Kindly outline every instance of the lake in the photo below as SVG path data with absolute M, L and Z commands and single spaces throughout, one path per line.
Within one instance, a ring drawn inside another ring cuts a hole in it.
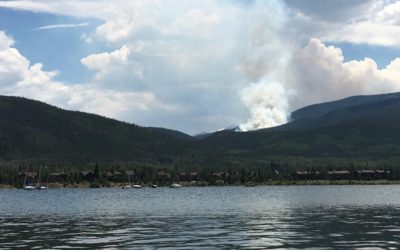
M 400 186 L 395 185 L 379 186 L 273 186 L 251 187 L 194 187 L 177 189 L 163 188 L 153 189 L 149 188 L 125 190 L 119 189 L 58 189 L 38 191 L 31 191 L 4 189 L 0 191 L 0 249 L 30 248 L 81 249 L 218 249 L 302 249 L 307 248 L 330 249 L 371 249 L 400 249 Z

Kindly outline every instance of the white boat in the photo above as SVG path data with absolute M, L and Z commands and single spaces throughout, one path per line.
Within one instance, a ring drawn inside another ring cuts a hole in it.
M 122 189 L 128 189 L 132 188 L 130 180 L 130 176 L 128 173 L 128 180 L 129 184 L 122 187 Z
M 35 190 L 35 187 L 31 185 L 24 185 L 23 189 L 28 191 Z
M 181 188 L 182 186 L 182 185 L 175 183 L 174 183 L 169 187 L 174 188 Z
M 41 178 L 41 168 L 43 167 L 40 167 L 38 178 L 38 180 L 37 184 L 35 188 L 37 190 L 45 190 L 48 188 L 45 186 L 41 185 L 40 180 L 41 182 L 40 176 Z
M 28 165 L 26 168 L 24 182 L 23 189 L 29 191 L 35 190 L 35 187 L 31 185 L 28 185 L 26 184 L 27 180 L 28 170 Z
M 135 188 L 138 189 L 143 187 L 140 185 L 133 185 L 132 188 Z

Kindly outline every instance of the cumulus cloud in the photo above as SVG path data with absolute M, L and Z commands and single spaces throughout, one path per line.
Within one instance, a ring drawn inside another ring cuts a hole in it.
M 270 127 L 286 123 L 291 111 L 295 110 L 304 106 L 343 98 L 354 95 L 362 95 L 388 93 L 400 91 L 400 58 L 395 59 L 382 69 L 379 69 L 377 64 L 372 58 L 365 58 L 362 60 L 355 60 L 345 61 L 341 48 L 333 46 L 328 46 L 318 39 L 311 39 L 306 46 L 294 48 L 292 52 L 292 57 L 287 61 L 286 74 L 291 74 L 292 78 L 276 82 L 273 78 L 265 77 L 255 84 L 254 83 L 242 90 L 241 95 L 242 101 L 250 112 L 251 118 L 239 127 L 245 131 L 259 128 Z M 273 69 L 273 72 L 279 71 L 279 69 Z
M 9 37 L 2 31 L 0 31 L 0 85 L 2 89 L 7 90 L 11 87 L 17 82 L 23 80 L 25 73 L 26 75 L 26 70 L 29 66 L 29 61 L 19 53 L 19 51 L 11 47 L 14 43 L 13 39 Z
M 112 3 L 108 1 L 47 1 L 41 0 L 25 5 L 18 1 L 11 3 L 0 1 L 0 5 L 16 9 L 30 9 L 36 11 L 80 17 L 96 17 L 105 21 L 91 33 L 85 34 L 82 39 L 90 42 L 94 40 L 105 42 L 111 49 L 106 52 L 95 53 L 82 58 L 81 63 L 94 72 L 94 77 L 87 83 L 105 91 L 132 92 L 150 92 L 163 102 L 164 106 L 175 107 L 180 106 L 178 114 L 171 111 L 164 119 L 163 114 L 154 109 L 139 117 L 133 113 L 127 120 L 134 122 L 177 128 L 190 133 L 222 127 L 226 124 L 237 124 L 247 116 L 238 94 L 247 81 L 239 69 L 238 62 L 243 52 L 243 45 L 254 18 L 250 13 L 263 5 L 255 6 L 249 5 L 249 9 L 245 10 L 235 3 L 204 0 L 200 2 L 180 1 L 178 9 L 175 1 L 116 1 Z M 230 102 L 221 101 L 222 96 Z M 215 120 L 211 117 L 221 117 Z M 124 58 L 119 57 L 123 54 Z
M 116 69 L 114 68 L 119 68 L 124 66 L 127 62 L 130 51 L 128 47 L 125 45 L 121 47 L 121 48 L 109 53 L 107 52 L 97 54 L 93 54 L 81 59 L 81 63 L 85 65 L 89 69 L 97 71 L 95 78 L 97 79 L 101 79 L 105 76 L 111 72 L 108 72 Z
M 92 112 L 106 116 L 116 118 L 127 117 L 127 114 L 138 114 L 152 109 L 164 111 L 175 111 L 180 108 L 162 103 L 152 92 L 132 92 L 128 91 L 122 92 L 98 88 L 94 85 L 86 84 L 67 85 L 54 79 L 58 72 L 54 71 L 45 71 L 42 64 L 38 63 L 32 65 L 17 49 L 13 47 L 13 40 L 0 30 L 0 94 L 22 96 L 39 100 L 65 108 Z M 123 50 L 113 55 L 121 59 L 125 58 Z M 86 61 L 89 65 L 90 60 Z M 97 67 L 94 63 L 93 67 Z
M 70 85 L 55 80 L 57 72 L 47 72 L 41 64 L 32 64 L 13 45 L 13 39 L 0 32 L 0 83 L 3 93 L 24 95 L 65 107 L 98 113 L 142 124 L 164 126 L 183 130 L 190 133 L 211 130 L 232 124 L 241 124 L 241 129 L 248 130 L 278 125 L 286 122 L 291 111 L 304 105 L 331 100 L 357 94 L 374 94 L 400 90 L 398 86 L 400 59 L 396 59 L 381 70 L 373 59 L 346 61 L 339 47 L 327 46 L 326 42 L 339 42 L 360 43 L 397 47 L 400 43 L 399 16 L 400 6 L 398 2 L 386 1 L 338 1 L 321 4 L 309 0 L 293 1 L 225 1 L 203 0 L 199 1 L 149 0 L 125 1 L 40 0 L 36 1 L 0 1 L 0 7 L 78 17 L 100 19 L 102 23 L 80 37 L 89 44 L 100 41 L 107 45 L 107 50 L 86 55 L 80 61 L 87 69 L 93 72 L 93 78 L 86 83 Z
M 388 65 L 384 69 L 379 69 L 376 62 L 370 58 L 366 58 L 362 60 L 357 60 L 345 61 L 341 49 L 333 46 L 327 46 L 318 39 L 311 39 L 306 46 L 298 50 L 293 60 L 294 72 L 297 80 L 296 85 L 296 96 L 292 98 L 291 109 L 315 103 L 333 100 L 353 95 L 386 93 L 400 91 L 400 59 L 396 58 Z
M 294 10 L 293 17 L 294 21 L 297 22 L 296 27 L 299 36 L 303 36 L 302 32 L 307 31 L 307 39 L 314 37 L 326 42 L 336 42 L 334 43 L 346 42 L 354 44 L 363 44 L 398 47 L 400 44 L 400 2 L 386 1 L 381 0 L 375 1 L 344 1 L 340 0 L 327 2 L 323 4 L 311 4 L 309 0 L 303 0 L 301 1 L 289 1 Z

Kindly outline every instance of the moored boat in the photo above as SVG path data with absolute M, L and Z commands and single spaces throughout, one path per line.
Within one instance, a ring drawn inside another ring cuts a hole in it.
M 128 182 L 130 183 L 122 187 L 122 189 L 128 189 L 132 188 L 130 179 L 130 175 L 128 173 Z
M 40 190 L 44 190 L 48 189 L 47 186 L 45 186 L 41 185 L 41 173 L 42 167 L 40 167 L 38 177 L 38 181 L 36 187 L 33 189 Z
M 24 185 L 23 189 L 28 191 L 35 190 L 35 187 L 31 185 Z
M 23 189 L 29 191 L 35 190 L 35 187 L 29 184 L 30 185 L 25 184 L 27 183 L 28 173 L 28 165 L 26 168 L 24 182 Z

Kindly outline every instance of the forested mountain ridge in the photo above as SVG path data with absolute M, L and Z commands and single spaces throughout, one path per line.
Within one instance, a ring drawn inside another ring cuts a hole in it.
M 149 166 L 174 167 L 180 166 L 195 168 L 199 166 L 212 168 L 261 166 L 267 162 L 285 161 L 291 157 L 302 158 L 357 159 L 389 159 L 400 156 L 400 93 L 383 95 L 350 97 L 339 101 L 309 106 L 292 113 L 295 118 L 290 123 L 272 128 L 246 132 L 235 132 L 231 129 L 212 133 L 201 139 L 193 137 L 177 131 L 160 128 L 147 128 L 91 114 L 74 111 L 68 111 L 40 102 L 18 97 L 0 96 L 0 161 L 28 161 L 52 163 L 57 162 L 67 162 L 73 165 L 82 165 L 92 162 L 108 163 L 113 162 L 128 162 Z
M 400 98 L 400 93 L 388 93 L 390 94 L 373 95 L 353 96 L 339 100 L 317 104 L 310 105 L 299 109 L 291 113 L 291 119 L 296 120 L 307 118 L 313 118 L 320 117 L 324 115 L 333 111 L 366 104 L 371 104 L 387 100 Z
M 292 122 L 277 127 L 242 133 L 236 133 L 228 131 L 223 131 L 213 134 L 202 141 L 205 143 L 222 147 L 232 151 L 236 150 L 251 151 L 262 155 L 299 156 L 313 157 L 317 156 L 348 157 L 388 157 L 400 155 L 400 114 L 400 93 L 384 95 L 352 97 L 332 103 L 309 106 L 293 113 L 295 118 Z
M 179 155 L 194 155 L 198 154 L 194 148 L 188 145 L 191 137 L 181 132 L 159 128 L 147 128 L 91 114 L 74 111 L 68 111 L 40 102 L 18 97 L 0 96 L 0 158 L 4 160 L 25 159 L 33 159 L 45 161 L 69 161 L 79 163 L 91 161 L 112 161 L 116 160 L 145 162 L 150 163 L 170 163 Z

